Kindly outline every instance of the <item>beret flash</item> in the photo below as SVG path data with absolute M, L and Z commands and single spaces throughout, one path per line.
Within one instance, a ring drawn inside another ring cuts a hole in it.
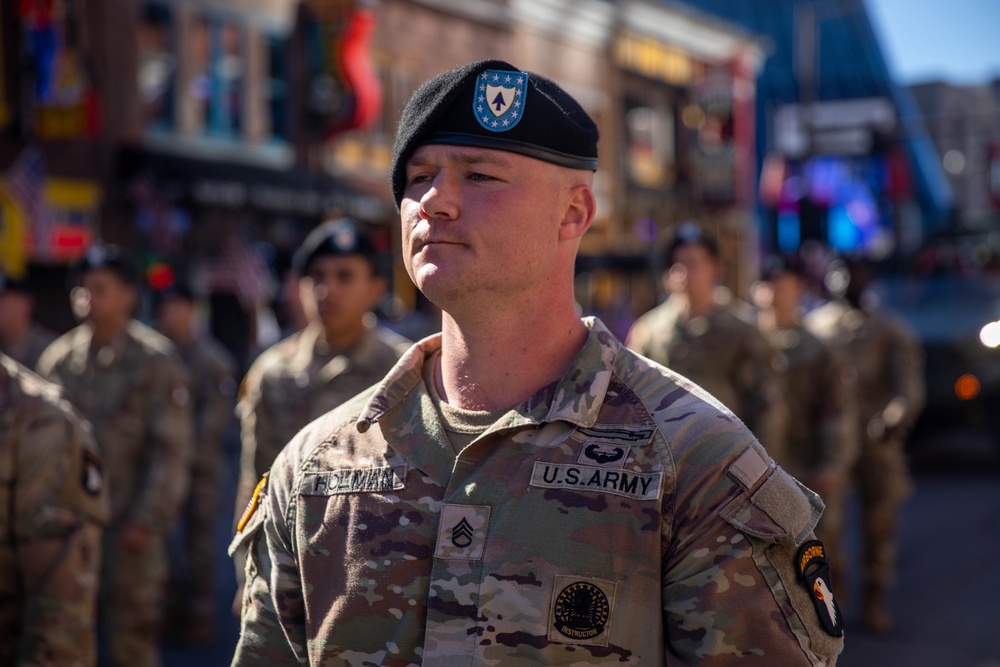
M 138 266 L 129 254 L 119 246 L 111 244 L 95 243 L 85 253 L 78 268 L 78 278 L 81 279 L 87 273 L 103 269 L 111 272 L 118 276 L 124 283 L 137 288 L 140 282 L 140 274 Z
M 306 274 L 312 261 L 322 256 L 337 256 L 358 255 L 372 260 L 377 254 L 373 241 L 364 227 L 351 218 L 342 218 L 324 222 L 310 232 L 292 258 L 292 269 L 301 276 Z
M 484 60 L 463 65 L 441 73 L 426 82 L 414 93 L 402 113 L 394 142 L 391 172 L 393 195 L 398 208 L 403 198 L 406 163 L 417 148 L 427 144 L 446 144 L 487 148 L 517 153 L 572 169 L 596 171 L 598 130 L 594 122 L 578 102 L 553 81 L 537 74 L 519 71 L 512 64 L 499 60 Z

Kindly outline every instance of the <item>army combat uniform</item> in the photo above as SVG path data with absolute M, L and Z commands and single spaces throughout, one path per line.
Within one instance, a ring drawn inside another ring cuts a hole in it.
M 88 427 L 60 397 L 57 388 L 0 354 L 0 574 L 0 665 L 40 666 L 45 665 L 88 666 L 96 663 L 95 619 L 101 558 L 101 531 L 109 513 L 101 459 Z
M 800 580 L 799 570 L 822 560 L 822 545 L 810 540 L 823 503 L 775 465 L 739 420 L 704 392 L 677 375 L 628 351 L 597 320 L 584 320 L 591 333 L 564 376 L 507 412 L 457 454 L 452 449 L 424 379 L 426 361 L 441 349 L 439 336 L 412 347 L 380 385 L 309 425 L 285 448 L 256 492 L 233 546 L 250 544 L 242 630 L 233 665 L 503 665 L 507 667 L 592 664 L 671 665 L 834 665 L 843 642 L 832 596 L 820 603 L 812 591 L 828 588 L 828 579 Z M 829 631 L 821 627 L 820 608 L 828 612 Z
M 43 351 L 55 340 L 56 336 L 53 332 L 39 325 L 33 323 L 21 339 L 8 345 L 0 345 L 0 353 L 5 354 L 19 363 L 30 369 L 34 369 Z
M 165 541 L 187 491 L 192 440 L 192 416 L 187 378 L 169 340 L 134 320 L 110 344 L 94 346 L 90 324 L 81 325 L 56 340 L 41 356 L 38 372 L 62 386 L 67 397 L 92 424 L 107 467 L 111 509 L 109 529 L 105 533 L 101 599 L 102 615 L 115 665 L 159 665 L 158 642 L 168 568 Z M 144 547 L 126 551 L 118 545 L 123 527 L 139 524 L 151 537 Z
M 321 338 L 321 326 L 312 324 L 264 351 L 250 368 L 244 381 L 239 404 L 242 446 L 240 481 L 237 496 L 237 516 L 242 512 L 259 477 L 269 469 L 275 457 L 302 427 L 381 380 L 412 343 L 379 326 L 368 329 L 359 343 L 352 349 L 342 354 L 334 354 Z
M 841 347 L 845 352 L 855 372 L 857 400 L 856 436 L 860 442 L 860 452 L 853 471 L 861 496 L 864 527 L 863 576 L 867 598 L 881 599 L 894 579 L 895 547 L 900 505 L 912 494 L 912 486 L 904 451 L 905 438 L 923 407 L 925 392 L 923 381 L 923 352 L 915 336 L 904 321 L 880 309 L 860 310 L 835 301 L 810 312 L 805 321 L 806 326 L 819 337 Z
M 766 339 L 779 354 L 779 366 L 782 370 L 783 400 L 788 416 L 784 423 L 783 442 L 775 449 L 774 460 L 790 474 L 815 489 L 813 482 L 821 475 L 833 485 L 822 494 L 826 508 L 816 531 L 825 544 L 835 571 L 843 567 L 842 539 L 846 494 L 849 485 L 850 473 L 858 454 L 858 439 L 855 431 L 854 372 L 836 348 L 821 342 L 801 325 L 790 328 L 777 328 L 765 332 Z
M 185 531 L 184 548 L 188 573 L 186 586 L 171 586 L 171 594 L 175 599 L 175 605 L 192 625 L 208 631 L 214 618 L 215 600 L 215 532 L 220 511 L 221 487 L 224 481 L 225 435 L 234 418 L 237 383 L 235 378 L 236 363 L 227 350 L 208 336 L 197 336 L 188 343 L 176 345 L 177 352 L 188 372 L 191 384 L 196 446 L 192 458 L 190 491 L 181 516 Z
M 640 317 L 632 327 L 626 345 L 631 349 L 695 382 L 735 413 L 770 451 L 779 444 L 784 414 L 780 401 L 780 387 L 774 364 L 774 355 L 753 321 L 749 304 L 724 300 L 707 316 L 689 317 L 683 312 L 684 298 L 670 297 L 662 304 Z

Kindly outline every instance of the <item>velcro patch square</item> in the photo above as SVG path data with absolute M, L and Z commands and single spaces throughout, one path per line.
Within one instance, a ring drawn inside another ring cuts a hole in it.
M 442 505 L 435 553 L 435 557 L 445 559 L 480 560 L 483 556 L 490 515 L 490 507 L 452 504 Z
M 568 575 L 556 575 L 549 615 L 549 625 L 548 640 L 553 642 L 582 645 L 607 646 L 609 642 L 611 621 L 617 584 L 608 580 Z

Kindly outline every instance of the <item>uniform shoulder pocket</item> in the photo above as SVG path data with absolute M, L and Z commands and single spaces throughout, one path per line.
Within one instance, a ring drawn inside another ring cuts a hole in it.
M 810 536 L 822 513 L 824 506 L 819 496 L 805 487 L 779 467 L 769 465 L 755 449 L 750 448 L 729 469 L 728 474 L 743 487 L 743 491 L 720 510 L 720 517 L 742 532 L 765 541 L 798 546 Z

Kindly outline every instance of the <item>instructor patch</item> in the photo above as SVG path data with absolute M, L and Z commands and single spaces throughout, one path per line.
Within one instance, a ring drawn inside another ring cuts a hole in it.
M 310 472 L 303 475 L 299 493 L 304 496 L 327 496 L 352 493 L 382 493 L 404 489 L 407 471 L 407 465 L 352 469 L 346 469 L 318 472 Z
M 824 544 L 817 540 L 805 542 L 798 552 L 796 562 L 798 576 L 800 580 L 807 588 L 822 625 L 827 633 L 836 637 L 842 636 L 844 631 L 841 613 L 833 594 L 829 571 L 829 566 L 826 556 Z
M 570 575 L 557 575 L 555 582 L 549 620 L 550 625 L 548 640 L 562 643 L 607 646 L 609 642 L 609 626 L 613 609 L 616 586 L 614 582 L 599 579 L 579 577 Z
M 566 464 L 538 461 L 533 464 L 530 486 L 545 488 L 565 488 L 574 490 L 612 494 L 636 500 L 657 500 L 660 496 L 662 473 L 639 473 L 633 471 L 579 464 Z

